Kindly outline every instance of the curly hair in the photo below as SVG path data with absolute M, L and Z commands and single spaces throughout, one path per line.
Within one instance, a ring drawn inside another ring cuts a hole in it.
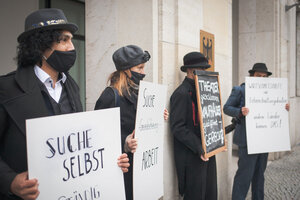
M 53 42 L 60 42 L 62 33 L 62 30 L 54 29 L 52 30 L 40 30 L 36 31 L 25 38 L 21 41 L 20 41 L 18 46 L 17 49 L 17 56 L 16 58 L 18 67 L 27 67 L 36 65 L 41 65 L 42 63 L 42 56 L 45 50 L 50 49 L 53 44 Z

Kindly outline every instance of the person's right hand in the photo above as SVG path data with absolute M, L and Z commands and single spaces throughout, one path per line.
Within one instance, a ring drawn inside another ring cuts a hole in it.
M 127 153 L 129 151 L 132 153 L 136 152 L 137 144 L 138 146 L 137 140 L 135 137 L 134 139 L 135 129 L 131 134 L 126 137 L 126 142 L 125 140 L 126 144 L 124 145 L 128 147 L 126 148 L 125 149 L 126 152 L 126 149 L 128 149 Z
M 125 153 L 123 153 L 120 157 L 119 155 L 118 161 L 118 165 L 121 169 L 123 172 L 124 173 L 128 172 L 128 169 L 130 165 L 128 155 Z
M 243 116 L 245 116 L 249 113 L 249 109 L 246 107 L 242 107 L 241 110 Z
M 32 179 L 28 180 L 28 172 L 24 172 L 17 175 L 12 182 L 10 188 L 12 193 L 20 197 L 25 200 L 35 200 L 38 196 L 40 192 L 39 193 L 38 186 L 38 180 L 36 179 Z

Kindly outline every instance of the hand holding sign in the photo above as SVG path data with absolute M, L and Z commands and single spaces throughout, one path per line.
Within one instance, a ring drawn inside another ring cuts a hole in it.
M 243 116 L 245 116 L 249 113 L 249 109 L 246 107 L 242 107 L 241 110 Z
M 130 166 L 129 161 L 129 159 L 126 153 L 123 153 L 118 159 L 118 165 L 121 169 L 123 172 L 124 173 L 128 172 L 128 167 Z
M 288 102 L 285 106 L 285 108 L 288 112 L 290 108 L 290 107 L 289 103 Z
M 11 189 L 12 193 L 20 197 L 25 200 L 34 200 L 38 197 L 39 193 L 38 186 L 38 180 L 36 179 L 32 179 L 28 180 L 28 173 L 27 171 L 17 175 L 14 179 L 11 185 Z
M 168 120 L 169 116 L 169 113 L 167 109 L 164 109 L 164 120 Z
M 134 137 L 135 133 L 135 129 L 131 134 L 126 137 L 125 145 L 124 150 L 125 148 L 125 152 L 129 152 L 134 153 L 136 152 L 137 144 L 137 139 Z

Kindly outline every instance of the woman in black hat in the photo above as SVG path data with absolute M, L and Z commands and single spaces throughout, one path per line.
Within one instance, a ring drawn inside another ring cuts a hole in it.
M 239 86 L 233 87 L 232 91 L 228 99 L 223 108 L 225 114 L 226 114 L 237 119 L 235 130 L 233 137 L 233 141 L 238 147 L 238 169 L 235 175 L 234 180 L 232 192 L 232 200 L 238 200 L 245 199 L 247 195 L 251 183 L 252 191 L 252 199 L 260 200 L 264 199 L 264 174 L 267 164 L 268 157 L 268 153 L 252 154 L 248 154 L 247 148 L 246 133 L 246 125 L 245 116 L 249 114 L 249 109 L 245 105 L 245 82 Z M 250 76 L 257 77 L 268 77 L 273 74 L 268 71 L 267 67 L 265 63 L 255 63 L 252 69 L 248 71 Z M 286 110 L 289 110 L 289 104 L 285 105 Z
M 130 164 L 128 171 L 124 176 L 126 195 L 127 200 L 133 200 L 132 172 L 133 154 L 136 150 L 137 146 L 137 141 L 134 137 L 135 122 L 137 105 L 137 100 L 139 87 L 139 83 L 145 76 L 144 67 L 145 69 L 145 64 L 150 58 L 148 51 L 144 51 L 139 47 L 135 45 L 129 45 L 120 48 L 114 52 L 112 57 L 116 68 L 116 71 L 111 74 L 108 79 L 110 86 L 105 89 L 97 101 L 95 106 L 95 110 L 116 107 L 120 107 L 121 121 L 121 137 L 122 151 L 127 153 L 129 158 Z M 168 113 L 165 109 L 164 118 L 168 119 Z
M 170 121 L 171 131 L 174 137 L 174 152 L 176 168 L 178 179 L 179 194 L 184 196 L 184 200 L 217 200 L 217 177 L 215 156 L 210 157 L 209 159 L 205 159 L 201 141 L 200 124 L 198 113 L 196 93 L 193 70 L 204 70 L 210 67 L 208 61 L 202 53 L 198 52 L 192 52 L 185 55 L 183 59 L 184 64 L 181 68 L 181 71 L 186 72 L 187 75 L 180 86 L 174 91 L 170 99 Z

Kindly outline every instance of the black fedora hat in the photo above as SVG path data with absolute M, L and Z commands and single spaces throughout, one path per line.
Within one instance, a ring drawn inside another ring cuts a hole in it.
M 18 36 L 18 42 L 22 41 L 22 39 L 37 30 L 46 29 L 44 30 L 55 29 L 69 30 L 72 34 L 76 32 L 78 30 L 78 26 L 76 24 L 70 23 L 67 20 L 62 10 L 54 8 L 49 8 L 45 9 L 42 9 L 35 11 L 27 16 L 25 20 L 25 31 Z
M 268 76 L 272 75 L 272 72 L 269 72 L 265 63 L 255 63 L 252 68 L 252 69 L 248 71 L 250 74 L 254 74 L 254 72 L 262 72 L 267 73 Z
M 189 68 L 201 68 L 206 69 L 210 67 L 209 63 L 208 65 L 208 60 L 206 58 L 202 53 L 198 52 L 191 52 L 187 54 L 186 54 L 183 59 L 184 65 L 180 67 L 181 71 L 186 72 L 186 69 Z

